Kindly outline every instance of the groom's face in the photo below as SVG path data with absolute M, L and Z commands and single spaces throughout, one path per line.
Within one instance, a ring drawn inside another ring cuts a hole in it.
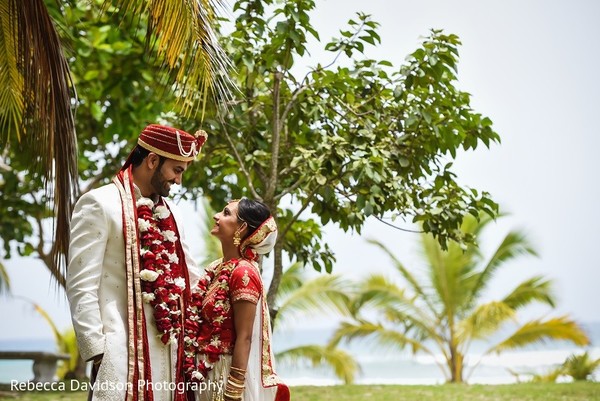
M 154 191 L 161 196 L 165 197 L 169 195 L 170 191 L 171 185 L 176 184 L 181 184 L 183 172 L 187 169 L 189 162 L 185 162 L 168 159 L 163 159 L 163 162 L 158 164 L 151 178 L 151 184 Z

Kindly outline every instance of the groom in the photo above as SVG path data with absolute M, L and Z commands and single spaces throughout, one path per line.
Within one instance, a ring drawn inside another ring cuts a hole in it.
M 181 130 L 153 124 L 143 130 L 135 147 L 112 183 L 86 193 L 77 202 L 72 217 L 66 289 L 81 356 L 85 361 L 93 361 L 91 400 L 179 401 L 185 399 L 183 373 L 183 337 L 181 333 L 191 286 L 197 283 L 199 272 L 182 237 L 183 221 L 173 206 L 165 199 L 172 184 L 181 184 L 182 175 L 199 152 L 206 139 L 206 132 L 193 136 Z

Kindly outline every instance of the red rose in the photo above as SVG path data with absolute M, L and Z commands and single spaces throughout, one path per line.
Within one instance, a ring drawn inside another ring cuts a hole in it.
M 164 275 L 159 275 L 155 281 L 154 284 L 157 288 L 158 287 L 166 292 L 165 296 L 166 295 L 168 295 L 168 292 L 165 287 L 166 287 L 166 281 Z
M 166 332 L 170 331 L 172 327 L 172 325 L 169 319 L 165 318 L 161 318 L 163 319 L 158 319 L 156 320 L 157 328 L 160 330 L 158 331 Z
M 194 333 L 198 331 L 199 327 L 198 323 L 189 319 L 187 319 L 185 324 L 186 330 L 191 332 Z
M 169 311 L 159 307 L 159 308 L 156 309 L 154 314 L 156 319 L 160 319 L 167 318 L 169 315 Z
M 218 348 L 211 344 L 208 344 L 204 349 L 205 353 L 208 354 L 217 354 L 217 358 L 218 360 L 218 355 L 220 352 L 220 350 Z

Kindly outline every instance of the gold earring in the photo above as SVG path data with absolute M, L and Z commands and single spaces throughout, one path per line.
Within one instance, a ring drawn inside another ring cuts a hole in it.
M 235 246 L 239 246 L 241 242 L 240 233 L 238 230 L 236 230 L 233 237 L 233 242 Z

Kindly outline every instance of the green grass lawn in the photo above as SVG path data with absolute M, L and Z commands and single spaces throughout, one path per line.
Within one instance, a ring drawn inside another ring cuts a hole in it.
M 600 383 L 583 382 L 562 384 L 548 383 L 549 384 L 536 383 L 501 385 L 449 385 L 427 386 L 392 385 L 357 385 L 316 387 L 316 386 L 291 387 L 292 401 L 362 401 L 366 400 L 383 401 L 519 401 L 600 401 Z M 36 393 L 18 392 L 0 392 L 0 400 L 43 401 L 86 401 L 86 393 L 80 392 L 40 392 Z

